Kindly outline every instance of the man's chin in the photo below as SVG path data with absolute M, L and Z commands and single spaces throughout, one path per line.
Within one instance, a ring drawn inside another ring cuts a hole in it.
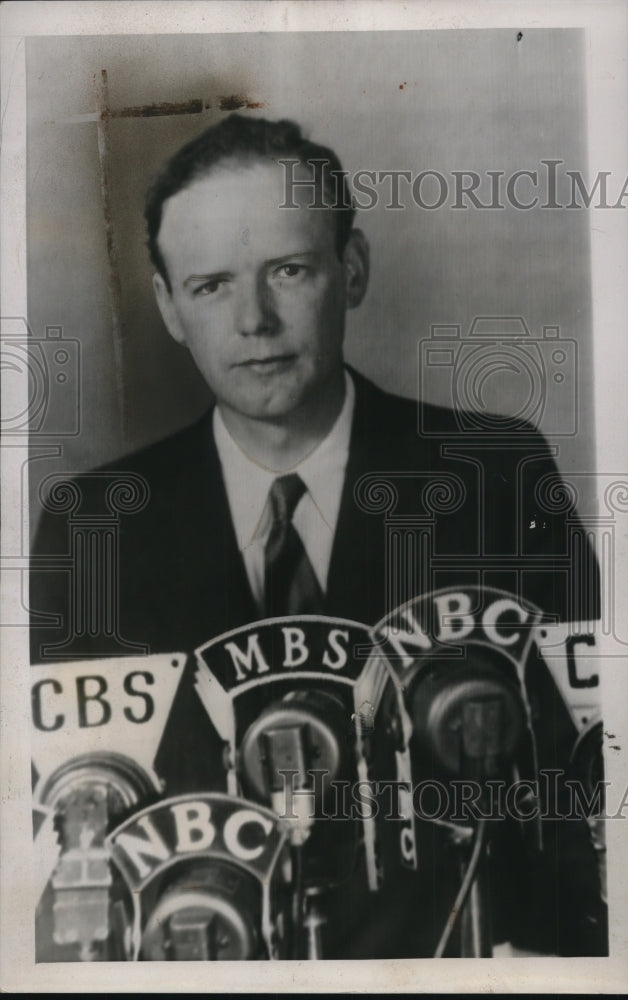
M 242 412 L 242 416 L 252 421 L 280 426 L 288 426 L 299 408 L 298 403 L 274 402 L 273 404 L 260 407 L 250 407 L 247 412 Z
M 239 391 L 233 394 L 232 401 L 225 404 L 240 419 L 289 427 L 291 423 L 300 424 L 307 416 L 314 424 L 318 423 L 321 409 L 326 409 L 333 404 L 325 382 L 294 377 L 297 373 L 293 373 L 293 378 L 274 379 L 263 385 L 248 382 L 247 387 L 239 386 Z
M 238 418 L 258 422 L 264 422 L 276 424 L 288 424 L 292 415 L 300 408 L 301 398 L 295 394 L 284 394 L 278 393 L 264 398 L 255 398 L 253 394 L 249 394 L 245 398 L 237 400 L 226 406 Z

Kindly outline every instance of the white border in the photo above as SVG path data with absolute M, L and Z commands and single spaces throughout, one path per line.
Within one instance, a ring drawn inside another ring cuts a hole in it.
M 0 988 L 4 991 L 113 992 L 117 990 L 164 992 L 263 991 L 423 991 L 623 992 L 628 980 L 627 944 L 628 884 L 625 825 L 618 821 L 608 823 L 610 876 L 611 958 L 554 959 L 428 960 L 303 963 L 216 963 L 211 968 L 195 963 L 33 965 L 34 935 L 28 888 L 32 875 L 29 760 L 24 751 L 24 733 L 28 732 L 28 643 L 25 629 L 11 628 L 2 638 L 2 801 L 0 951 Z M 526 3 L 423 0 L 407 4 L 377 0 L 271 2 L 91 2 L 9 2 L 0 7 L 2 34 L 2 253 L 1 298 L 3 315 L 26 315 L 24 168 L 25 121 L 24 35 L 354 30 L 575 27 L 586 28 L 590 171 L 605 169 L 620 177 L 626 168 L 627 10 L 625 2 L 562 2 Z M 628 424 L 628 356 L 625 318 L 628 314 L 628 285 L 626 211 L 597 211 L 591 221 L 598 469 L 620 472 L 628 469 L 624 432 Z M 604 670 L 603 694 L 605 725 L 628 750 L 625 662 L 610 659 Z M 20 527 L 18 467 L 25 456 L 22 447 L 2 447 L 3 540 Z M 628 787 L 628 754 L 623 752 L 607 759 L 608 778 L 615 786 Z M 4 574 L 1 595 L 6 618 L 12 617 L 11 574 Z M 628 607 L 628 581 L 624 579 L 616 607 Z M 624 537 L 621 565 L 628 564 Z

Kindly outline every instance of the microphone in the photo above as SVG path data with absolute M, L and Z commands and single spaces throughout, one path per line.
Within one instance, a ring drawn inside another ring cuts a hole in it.
M 501 775 L 508 769 L 518 749 L 526 723 L 523 701 L 515 686 L 503 669 L 496 668 L 481 651 L 468 648 L 465 661 L 444 659 L 433 659 L 419 675 L 408 696 L 408 709 L 412 719 L 416 756 L 421 763 L 429 760 L 435 772 L 445 778 L 461 777 L 481 781 Z
M 347 722 L 345 706 L 336 694 L 315 689 L 303 689 L 291 691 L 265 708 L 247 730 L 242 740 L 239 757 L 242 781 L 251 794 L 270 803 L 279 816 L 289 816 L 291 803 L 298 812 L 299 829 L 305 831 L 313 820 L 315 807 L 322 804 L 333 781 L 348 770 L 346 739 Z M 315 785 L 313 770 L 319 779 Z
M 391 775 L 386 766 L 393 754 L 383 715 L 387 697 L 396 688 L 381 656 L 374 653 L 368 627 L 343 619 L 306 615 L 255 622 L 214 638 L 194 651 L 197 659 L 196 690 L 223 744 L 227 791 L 271 807 L 288 840 L 291 863 L 292 919 L 291 957 L 318 957 L 323 953 L 339 909 L 331 894 L 353 877 L 364 878 L 370 893 L 381 888 L 380 838 L 381 826 L 372 802 L 375 775 Z M 322 926 L 327 916 L 331 925 Z
M 486 793 L 485 782 L 506 776 L 513 766 L 526 725 L 524 704 L 514 684 L 505 671 L 494 666 L 481 648 L 468 647 L 466 661 L 437 659 L 426 665 L 409 694 L 409 710 L 412 718 L 416 754 L 420 761 L 417 770 L 429 760 L 435 773 L 444 781 L 463 779 L 477 783 L 479 790 L 478 805 L 481 809 Z M 489 843 L 485 818 L 471 820 L 472 840 L 451 834 L 460 872 L 460 884 L 447 921 L 439 939 L 434 957 L 443 957 L 455 927 L 459 925 L 459 951 L 463 957 L 491 957 L 492 941 L 489 859 Z
M 123 657 L 41 664 L 32 667 L 31 700 L 32 721 L 31 742 L 35 776 L 33 802 L 53 818 L 59 849 L 52 855 L 45 886 L 38 902 L 36 926 L 37 952 L 39 961 L 128 959 L 130 926 L 128 901 L 106 849 L 106 837 L 115 826 L 162 793 L 162 784 L 154 766 L 159 743 L 178 686 L 186 658 L 180 652 L 142 657 Z
M 208 859 L 202 864 L 192 864 L 185 867 L 182 873 L 177 865 L 175 879 L 160 886 L 158 899 L 151 911 L 142 936 L 141 958 L 145 960 L 209 961 L 226 960 L 247 960 L 266 957 L 261 948 L 259 929 L 261 925 L 261 895 L 253 877 L 244 870 L 217 860 Z
M 391 711 L 391 732 L 395 736 L 398 776 L 412 787 L 412 798 L 405 797 L 397 856 L 393 861 L 420 872 L 424 854 L 432 858 L 442 847 L 458 872 L 451 910 L 436 946 L 435 957 L 445 956 L 454 928 L 459 929 L 455 952 L 467 958 L 492 955 L 490 872 L 491 842 L 505 827 L 486 822 L 493 817 L 495 786 L 503 787 L 509 777 L 536 778 L 536 746 L 526 682 L 526 666 L 535 627 L 541 619 L 541 612 L 505 592 L 479 586 L 429 592 L 394 610 L 371 631 L 397 682 L 397 713 Z
M 200 961 L 272 959 L 286 957 L 287 896 L 290 868 L 285 832 L 272 811 L 246 800 L 221 793 L 189 793 L 163 800 L 131 816 L 107 837 L 106 846 L 125 883 L 133 906 L 132 958 L 141 960 Z
M 346 752 L 342 735 L 347 712 L 340 698 L 333 693 L 315 690 L 292 690 L 265 709 L 246 731 L 240 749 L 240 762 L 243 782 L 255 796 L 268 801 L 288 832 L 292 869 L 292 893 L 290 953 L 293 958 L 320 958 L 322 953 L 321 930 L 324 919 L 312 897 L 326 880 L 321 878 L 321 859 L 317 851 L 309 859 L 310 878 L 306 887 L 304 848 L 310 837 L 317 805 L 323 806 L 331 782 L 347 772 Z M 303 956 L 305 927 L 307 930 L 307 954 Z M 322 780 L 315 786 L 313 768 Z
M 111 871 L 105 837 L 109 829 L 155 791 L 145 772 L 134 761 L 120 754 L 106 753 L 92 753 L 70 760 L 52 774 L 39 792 L 40 801 L 54 810 L 60 837 L 61 854 L 51 877 L 52 903 L 52 938 L 56 946 L 77 946 L 80 960 L 89 961 L 96 959 L 108 941 L 113 949 L 120 948 L 119 935 L 112 933 L 126 925 L 126 918 L 122 898 Z

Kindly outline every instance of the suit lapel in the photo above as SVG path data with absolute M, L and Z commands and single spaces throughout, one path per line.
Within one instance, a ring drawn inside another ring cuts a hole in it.
M 192 621 L 196 623 L 193 634 L 201 636 L 200 642 L 257 618 L 258 614 L 237 542 L 214 438 L 210 412 L 199 425 L 200 437 L 193 445 L 194 456 L 190 463 L 193 470 L 193 486 L 190 518 L 182 528 L 188 540 L 183 550 L 191 553 L 194 564 L 187 575 L 192 590 L 187 593 L 193 607 Z
M 330 615 L 344 617 L 371 625 L 378 619 L 385 604 L 385 548 L 384 527 L 380 519 L 362 510 L 355 500 L 354 489 L 363 474 L 387 468 L 386 457 L 382 455 L 378 436 L 372 433 L 372 416 L 375 411 L 382 420 L 381 408 L 373 397 L 376 391 L 366 380 L 351 370 L 356 390 L 356 399 L 347 467 L 330 563 L 325 601 L 325 612 Z

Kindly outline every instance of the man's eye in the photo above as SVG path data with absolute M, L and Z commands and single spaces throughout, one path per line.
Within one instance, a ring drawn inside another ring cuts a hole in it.
M 295 277 L 303 272 L 306 268 L 302 265 L 293 263 L 288 263 L 278 267 L 274 273 L 278 278 L 290 278 Z
M 211 279 L 196 287 L 193 292 L 194 296 L 207 296 L 215 294 L 225 282 L 225 280 L 217 278 L 218 279 Z

